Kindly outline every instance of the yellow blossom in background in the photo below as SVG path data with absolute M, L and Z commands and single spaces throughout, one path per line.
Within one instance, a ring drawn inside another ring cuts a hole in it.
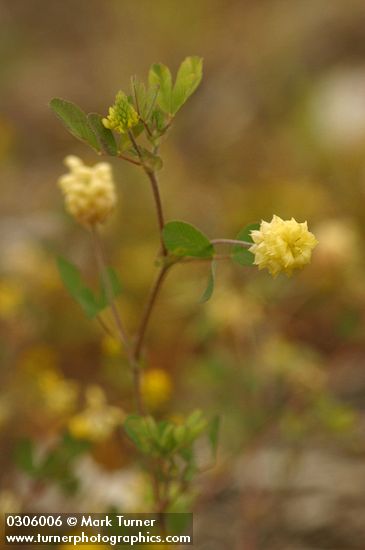
M 39 376 L 37 381 L 43 402 L 48 411 L 57 415 L 70 413 L 74 410 L 76 403 L 78 392 L 77 384 L 73 381 L 64 379 L 57 371 L 49 369 L 39 372 Z
M 121 352 L 122 347 L 120 341 L 113 337 L 108 335 L 103 338 L 102 343 L 102 350 L 105 355 L 111 357 L 119 356 Z
M 11 281 L 5 280 L 0 280 L 0 318 L 8 319 L 16 315 L 20 308 L 23 303 L 24 297 L 23 291 L 20 285 Z
M 78 439 L 85 439 L 96 442 L 100 442 L 109 438 L 117 427 L 122 424 L 124 417 L 124 413 L 120 408 L 113 406 L 107 404 L 105 395 L 103 391 L 100 387 L 94 385 L 88 387 L 86 391 L 86 408 L 81 412 L 71 418 L 68 425 L 69 430 L 72 436 Z
M 21 510 L 21 502 L 18 496 L 13 492 L 9 490 L 5 489 L 0 492 L 0 517 L 7 513 L 19 513 Z
M 260 229 L 251 231 L 251 235 L 254 243 L 249 249 L 255 256 L 254 262 L 260 269 L 267 268 L 270 273 L 275 277 L 278 273 L 283 271 L 290 277 L 294 269 L 300 269 L 310 262 L 312 250 L 316 246 L 318 241 L 312 233 L 308 231 L 307 222 L 299 223 L 293 218 L 290 220 L 283 220 L 275 214 L 270 222 L 262 221 Z
M 60 177 L 58 182 L 63 192 L 67 211 L 80 223 L 84 225 L 91 225 L 105 222 L 108 216 L 113 210 L 117 200 L 111 167 L 109 163 L 104 162 L 98 163 L 92 167 L 85 166 L 80 158 L 71 155 L 66 157 L 64 162 L 71 172 Z
M 115 130 L 122 134 L 127 132 L 131 128 L 138 124 L 139 118 L 138 114 L 131 103 L 129 101 L 127 96 L 121 91 L 119 91 L 116 97 L 114 105 L 109 108 L 109 113 L 107 117 L 102 119 L 102 122 L 105 127 L 111 130 Z
M 170 376 L 163 370 L 156 368 L 145 372 L 142 381 L 142 390 L 143 396 L 149 408 L 156 409 L 163 405 L 171 398 L 172 392 L 172 384 Z

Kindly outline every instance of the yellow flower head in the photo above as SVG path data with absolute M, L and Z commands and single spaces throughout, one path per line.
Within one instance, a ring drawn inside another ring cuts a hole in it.
M 152 409 L 157 409 L 164 404 L 171 398 L 172 390 L 172 385 L 170 377 L 164 370 L 156 368 L 148 371 L 144 374 L 142 385 L 142 392 L 148 406 Z
M 94 442 L 101 442 L 108 439 L 117 427 L 121 425 L 124 419 L 124 414 L 122 410 L 114 406 L 108 405 L 104 392 L 99 386 L 89 386 L 86 391 L 86 399 L 87 405 L 85 409 L 71 418 L 68 425 L 69 431 L 74 438 L 79 439 L 85 439 Z
M 299 223 L 293 218 L 290 220 L 283 220 L 275 214 L 270 222 L 261 221 L 260 229 L 251 231 L 251 235 L 254 243 L 249 249 L 255 256 L 254 262 L 260 269 L 267 268 L 274 277 L 283 270 L 290 277 L 294 269 L 302 268 L 305 265 L 310 262 L 312 250 L 316 246 L 318 241 L 312 233 L 307 229 L 307 222 Z
M 126 133 L 131 128 L 137 125 L 139 121 L 139 116 L 133 106 L 129 101 L 127 96 L 121 91 L 119 91 L 116 97 L 114 105 L 109 108 L 109 113 L 107 117 L 102 119 L 103 124 L 106 128 L 117 131 L 122 134 Z
M 105 162 L 98 163 L 92 167 L 85 166 L 80 158 L 72 155 L 66 157 L 64 162 L 69 169 L 69 173 L 59 178 L 58 182 L 63 192 L 67 211 L 80 223 L 84 225 L 93 225 L 97 223 L 103 223 L 114 208 L 117 200 L 113 178 L 110 164 Z

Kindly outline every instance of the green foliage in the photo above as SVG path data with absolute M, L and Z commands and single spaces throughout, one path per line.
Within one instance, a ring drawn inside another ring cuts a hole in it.
M 139 115 L 144 121 L 148 123 L 152 116 L 157 99 L 158 93 L 158 86 L 153 84 L 146 88 L 145 84 L 136 77 L 132 77 L 131 82 L 134 98 L 136 109 Z
M 184 424 L 178 425 L 168 421 L 161 421 L 157 422 L 150 416 L 146 416 L 132 415 L 128 416 L 124 423 L 124 430 L 129 438 L 142 453 L 154 456 L 168 457 L 178 453 L 185 457 L 192 454 L 188 452 L 194 442 L 207 428 L 208 424 L 200 411 L 194 411 L 186 420 Z
M 247 266 L 253 265 L 254 261 L 254 255 L 242 246 L 236 245 L 233 248 L 232 256 L 233 260 L 240 264 L 240 265 Z M 260 225 L 259 223 L 254 223 L 246 226 L 239 232 L 236 238 L 237 240 L 249 242 L 253 243 L 251 235 L 251 231 L 259 229 Z
M 87 117 L 89 123 L 91 127 L 95 133 L 99 142 L 101 150 L 106 154 L 112 156 L 116 156 L 118 153 L 118 148 L 113 134 L 110 129 L 106 128 L 102 122 L 102 116 L 97 113 L 90 113 Z
M 92 290 L 88 287 L 84 283 L 80 272 L 76 266 L 59 256 L 58 261 L 58 269 L 62 280 L 66 288 L 75 301 L 79 303 L 87 317 L 93 318 L 109 305 L 107 297 L 107 293 L 103 285 L 99 296 L 96 296 Z M 121 292 L 122 288 L 118 276 L 114 270 L 109 267 L 108 272 L 109 279 L 113 290 L 113 297 L 117 297 Z
M 220 427 L 220 418 L 217 414 L 210 422 L 208 428 L 208 433 L 209 441 L 211 446 L 212 454 L 215 461 L 217 453 Z
M 216 265 L 214 261 L 212 261 L 210 267 L 210 271 L 207 285 L 203 294 L 200 300 L 201 303 L 207 302 L 211 297 L 214 291 L 215 281 L 215 277 Z
M 171 116 L 175 115 L 182 106 L 197 88 L 201 81 L 202 77 L 202 69 L 203 63 L 202 58 L 196 57 L 187 57 L 180 66 L 177 75 L 175 85 L 173 86 L 171 73 L 168 67 L 160 63 L 152 65 L 149 74 L 149 85 L 158 87 L 158 104 L 162 111 Z
M 27 438 L 22 438 L 18 443 L 15 449 L 14 458 L 15 462 L 18 467 L 32 477 L 35 473 L 36 469 L 34 458 L 34 453 L 33 444 L 31 440 Z
M 168 67 L 160 63 L 158 64 L 153 64 L 150 69 L 149 74 L 149 85 L 158 88 L 158 96 L 157 101 L 159 106 L 165 113 L 172 114 L 172 78 L 171 73 Z
M 95 151 L 100 152 L 100 147 L 96 136 L 90 126 L 86 114 L 76 105 L 71 102 L 59 98 L 55 98 L 50 101 L 50 106 L 57 116 L 63 123 L 72 135 L 91 146 Z
M 198 87 L 201 81 L 202 77 L 203 62 L 202 58 L 195 56 L 187 57 L 182 63 L 178 71 L 177 76 L 172 95 L 172 111 L 174 115 L 177 112 Z
M 40 458 L 36 460 L 36 451 L 34 443 L 29 439 L 26 438 L 21 440 L 16 447 L 14 455 L 15 462 L 19 468 L 33 478 L 42 482 L 50 481 L 58 484 L 66 493 L 73 493 L 77 488 L 78 483 L 72 471 L 73 461 L 82 454 L 86 452 L 90 449 L 90 443 L 76 440 L 67 434 L 65 434 L 57 446 L 49 450 Z
M 181 221 L 172 221 L 165 224 L 163 231 L 163 240 L 168 251 L 175 256 L 180 257 L 189 256 L 194 257 L 209 258 L 213 256 L 214 249 L 209 240 L 203 233 L 192 225 Z

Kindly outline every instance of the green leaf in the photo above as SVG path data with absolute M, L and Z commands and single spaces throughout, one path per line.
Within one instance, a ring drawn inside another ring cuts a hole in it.
M 201 82 L 202 76 L 203 60 L 199 57 L 194 56 L 188 57 L 182 62 L 178 71 L 176 80 L 172 94 L 172 114 L 176 113 L 193 93 L 197 88 Z
M 248 266 L 253 265 L 254 261 L 254 255 L 245 248 L 236 244 L 233 248 L 232 255 L 233 260 L 242 265 Z M 246 226 L 239 232 L 236 238 L 238 240 L 249 242 L 253 242 L 251 235 L 251 231 L 259 229 L 260 225 L 259 223 L 254 223 Z
M 58 269 L 62 280 L 66 288 L 70 294 L 79 304 L 89 318 L 95 317 L 100 311 L 102 309 L 92 291 L 84 284 L 80 273 L 76 266 L 59 256 L 58 261 Z
M 15 462 L 18 467 L 29 475 L 33 476 L 37 474 L 37 468 L 34 463 L 34 452 L 32 440 L 25 438 L 19 441 L 15 449 L 14 458 Z
M 211 264 L 210 268 L 210 272 L 208 280 L 208 283 L 204 292 L 202 296 L 201 295 L 200 303 L 202 303 L 206 302 L 210 299 L 212 295 L 214 290 L 216 265 L 214 261 L 212 261 Z
M 57 116 L 63 123 L 72 135 L 89 145 L 98 152 L 100 152 L 100 147 L 97 139 L 89 124 L 86 114 L 76 105 L 60 98 L 55 98 L 50 101 L 50 106 Z
M 157 85 L 150 85 L 147 89 L 144 83 L 134 76 L 131 81 L 135 103 L 135 107 L 138 113 L 142 118 L 145 122 L 149 122 L 153 112 L 154 106 L 156 102 L 158 94 L 159 86 Z
M 160 64 L 153 64 L 150 69 L 149 74 L 149 83 L 151 87 L 156 86 L 158 87 L 158 91 L 157 102 L 160 107 L 164 112 L 168 114 L 172 114 L 172 77 L 169 68 L 163 64 L 159 63 Z
M 214 252 L 214 249 L 209 240 L 205 235 L 192 225 L 181 221 L 173 221 L 166 223 L 163 229 L 163 239 L 167 250 L 176 256 L 187 256 L 207 258 L 212 257 Z
M 124 429 L 126 433 L 129 438 L 141 452 L 147 454 L 151 452 L 151 446 L 149 440 L 149 427 L 146 425 L 144 417 L 137 415 L 129 415 L 124 422 Z
M 118 152 L 117 145 L 113 134 L 111 130 L 105 127 L 102 122 L 102 116 L 97 113 L 90 113 L 87 117 L 90 126 L 95 133 L 100 144 L 102 151 L 107 154 L 112 156 L 116 156 Z
M 212 451 L 213 458 L 216 459 L 217 450 L 218 446 L 218 442 L 220 426 L 220 418 L 217 414 L 210 422 L 208 428 L 208 436 Z
M 113 298 L 118 297 L 122 292 L 123 288 L 118 274 L 115 269 L 109 266 L 107 269 L 107 274 L 109 278 L 110 284 L 112 290 Z M 102 282 L 101 296 L 99 301 L 99 305 L 100 309 L 106 308 L 109 304 L 108 297 L 107 299 L 107 294 L 104 283 Z

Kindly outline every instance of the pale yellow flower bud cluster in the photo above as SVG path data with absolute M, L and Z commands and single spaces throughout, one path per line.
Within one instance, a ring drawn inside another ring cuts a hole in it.
M 299 223 L 293 218 L 290 220 L 283 220 L 275 214 L 270 222 L 262 221 L 260 229 L 251 231 L 251 236 L 254 243 L 249 249 L 255 256 L 254 262 L 260 269 L 267 268 L 270 273 L 275 277 L 279 272 L 284 272 L 290 277 L 294 269 L 302 268 L 310 262 L 312 250 L 316 246 L 318 241 L 315 237 L 308 229 L 307 222 Z
M 67 211 L 81 224 L 91 226 L 105 221 L 114 208 L 117 200 L 113 178 L 110 164 L 105 162 L 98 163 L 92 167 L 86 166 L 79 157 L 71 155 L 65 158 L 64 162 L 69 169 L 69 173 L 64 175 L 59 178 L 58 182 L 63 192 Z

